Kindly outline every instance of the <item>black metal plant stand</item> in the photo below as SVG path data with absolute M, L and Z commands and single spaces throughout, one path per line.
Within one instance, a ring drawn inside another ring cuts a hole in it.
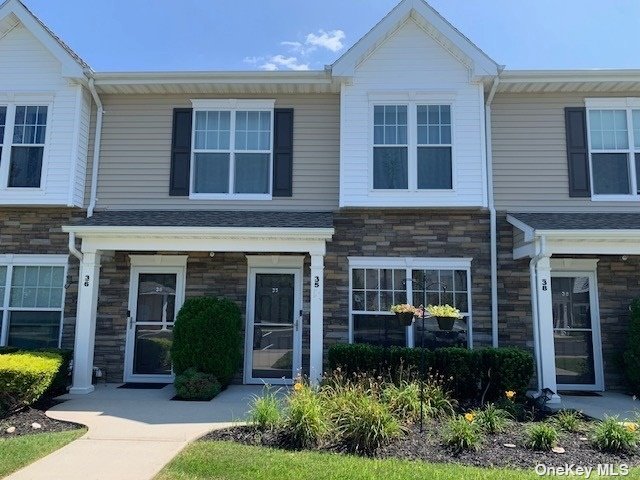
M 446 285 L 440 282 L 435 282 L 427 283 L 426 271 L 423 271 L 422 280 L 423 304 L 420 306 L 421 310 L 421 317 L 422 329 L 421 338 L 420 371 L 420 375 L 421 379 L 420 384 L 420 433 L 423 433 L 424 390 L 425 376 L 425 349 L 424 344 L 426 312 L 426 297 L 428 288 L 436 285 L 442 288 L 442 292 L 446 294 Z M 413 282 L 413 279 L 407 279 L 404 281 L 405 287 L 407 282 Z

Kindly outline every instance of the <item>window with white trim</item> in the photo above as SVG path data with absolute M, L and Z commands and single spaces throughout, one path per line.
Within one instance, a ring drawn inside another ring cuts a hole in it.
M 271 193 L 273 102 L 268 106 L 263 102 L 224 101 L 220 102 L 202 100 L 194 102 L 191 194 L 196 197 L 207 198 L 243 198 L 268 197 Z
M 451 104 L 433 104 L 422 102 L 411 102 L 404 104 L 373 104 L 373 190 L 407 190 L 412 191 L 453 190 L 453 149 Z
M 640 108 L 628 107 L 624 108 L 588 108 L 589 142 L 592 182 L 592 192 L 594 196 L 601 195 L 605 196 L 619 195 L 633 197 L 638 197 L 640 190 Z
M 470 261 L 458 259 L 444 259 L 366 258 L 350 257 L 350 340 L 355 343 L 367 343 L 385 346 L 420 346 L 424 334 L 425 347 L 434 348 L 442 346 L 470 346 L 471 340 L 468 331 L 471 327 Z M 390 310 L 391 305 L 400 303 L 408 303 L 414 306 L 436 304 L 449 304 L 459 309 L 466 320 L 457 321 L 453 331 L 440 331 L 434 319 L 426 319 L 424 332 L 420 321 L 416 321 L 413 327 L 404 327 L 395 321 L 395 316 Z M 427 290 L 423 290 L 425 277 Z
M 65 271 L 66 267 L 61 264 L 44 265 L 24 264 L 17 262 L 0 265 L 0 314 L 2 321 L 0 344 L 25 348 L 59 347 L 62 324 L 64 297 Z
M 39 188 L 41 184 L 42 171 L 46 137 L 48 110 L 48 105 L 39 105 L 9 104 L 0 107 L 0 165 L 9 165 L 6 169 L 6 180 L 3 180 L 4 186 L 12 188 Z

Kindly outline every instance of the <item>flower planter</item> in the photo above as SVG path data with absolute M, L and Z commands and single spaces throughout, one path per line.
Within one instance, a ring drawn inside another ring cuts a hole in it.
M 410 326 L 413 322 L 414 313 L 410 312 L 400 312 L 395 314 L 397 319 L 402 326 Z
M 443 317 L 439 316 L 437 317 L 436 317 L 438 324 L 440 330 L 448 331 L 452 331 L 456 318 L 454 317 Z

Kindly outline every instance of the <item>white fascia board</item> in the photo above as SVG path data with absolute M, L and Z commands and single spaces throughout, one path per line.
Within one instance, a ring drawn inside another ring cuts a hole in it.
M 126 85 L 153 84 L 180 84 L 184 83 L 195 84 L 201 83 L 206 84 L 216 83 L 263 84 L 272 84 L 289 83 L 330 85 L 333 81 L 330 74 L 323 70 L 291 72 L 285 71 L 266 72 L 240 71 L 210 71 L 178 72 L 102 72 L 94 74 L 95 86 Z
M 525 242 L 531 242 L 534 238 L 535 234 L 535 230 L 530 226 L 511 215 L 507 215 L 507 221 L 515 227 L 522 231 L 525 238 Z
M 74 58 L 69 53 L 34 17 L 32 13 L 28 11 L 22 3 L 16 0 L 8 0 L 0 9 L 0 18 L 3 18 L 12 13 L 13 13 L 30 33 L 62 64 L 62 76 L 72 78 L 85 79 L 84 67 Z
M 606 240 L 635 240 L 640 241 L 640 230 L 636 229 L 574 229 L 570 230 L 535 230 L 535 236 L 539 237 L 543 236 L 551 240 L 573 239 Z
M 528 83 L 540 83 L 561 82 L 565 83 L 580 82 L 584 83 L 592 82 L 596 83 L 605 82 L 640 82 L 640 70 L 636 69 L 617 69 L 605 70 L 594 69 L 592 70 L 504 70 L 500 75 L 500 84 Z
M 406 20 L 412 16 L 416 16 L 423 21 L 431 25 L 445 37 L 473 62 L 473 74 L 478 77 L 489 76 L 494 76 L 498 74 L 499 65 L 488 56 L 423 0 L 403 0 L 394 8 L 377 24 L 336 61 L 331 66 L 333 75 L 339 77 L 348 77 L 353 76 L 356 66 L 360 59 L 373 49 L 390 34 L 394 31 Z
M 278 237 L 284 239 L 330 239 L 335 232 L 334 228 L 260 228 L 248 227 L 244 228 L 236 227 L 188 227 L 166 226 L 75 226 L 63 225 L 62 230 L 68 233 L 74 233 L 80 237 L 111 237 L 115 236 L 124 237 L 130 236 L 169 237 L 174 239 L 179 238 L 205 238 L 209 237 L 232 238 L 274 238 Z

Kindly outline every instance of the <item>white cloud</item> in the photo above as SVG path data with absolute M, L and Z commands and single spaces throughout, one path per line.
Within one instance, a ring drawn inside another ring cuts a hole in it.
M 286 57 L 280 54 L 273 56 L 269 57 L 265 63 L 260 66 L 261 69 L 270 71 L 277 70 L 281 67 L 287 68 L 287 69 L 299 71 L 304 70 L 309 70 L 309 64 L 300 62 L 297 57 Z
M 343 41 L 346 36 L 343 30 L 336 30 L 326 31 L 321 29 L 316 33 L 310 33 L 306 35 L 304 42 L 300 41 L 284 41 L 280 42 L 281 46 L 286 47 L 290 56 L 281 54 L 265 56 L 248 56 L 243 59 L 244 63 L 256 66 L 263 70 L 270 71 L 282 69 L 297 70 L 308 70 L 311 63 L 311 54 L 315 52 L 319 49 L 325 49 L 335 53 L 342 50 L 344 46 Z
M 333 52 L 337 52 L 343 48 L 343 41 L 346 36 L 343 30 L 334 30 L 327 32 L 323 30 L 319 30 L 317 35 L 313 33 L 309 33 L 306 38 L 305 44 L 325 48 Z

